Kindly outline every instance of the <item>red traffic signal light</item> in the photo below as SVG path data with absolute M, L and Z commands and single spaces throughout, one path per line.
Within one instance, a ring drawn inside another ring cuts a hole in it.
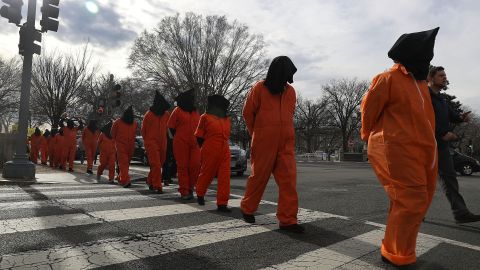
M 22 16 L 21 12 L 23 4 L 23 0 L 1 0 L 9 6 L 4 6 L 0 8 L 0 16 L 1 16 L 8 19 L 9 23 L 13 23 L 17 25 L 21 23 Z

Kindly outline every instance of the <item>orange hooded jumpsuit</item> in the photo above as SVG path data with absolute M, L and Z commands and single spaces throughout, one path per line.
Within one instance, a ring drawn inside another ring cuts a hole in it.
M 48 154 L 48 145 L 51 137 L 46 137 L 42 135 L 43 139 L 42 137 L 40 144 L 41 158 L 41 162 L 43 165 L 47 164 Z
M 137 128 L 137 124 L 135 121 L 131 124 L 128 124 L 121 119 L 117 119 L 113 124 L 111 131 L 111 135 L 115 143 L 116 152 L 119 165 L 120 173 L 120 177 L 119 182 L 122 186 L 130 183 L 129 167 L 131 159 L 133 155 L 135 146 L 135 137 Z
M 108 168 L 109 172 L 109 181 L 113 181 L 115 174 L 115 160 L 116 162 L 115 144 L 113 139 L 108 137 L 103 133 L 101 133 L 98 140 L 98 145 L 100 152 L 100 164 L 97 169 L 97 175 L 100 176 L 102 175 L 105 168 Z
M 82 135 L 82 142 L 84 146 L 86 156 L 87 160 L 87 170 L 92 170 L 93 166 L 93 162 L 97 149 L 97 144 L 100 134 L 101 133 L 97 130 L 93 132 L 87 127 L 88 128 L 84 128 Z
M 384 238 L 382 242 L 381 253 L 384 257 L 395 264 L 400 265 L 413 264 L 416 260 L 415 249 L 417 236 L 422 220 L 425 216 L 434 194 L 437 172 L 437 159 L 435 135 L 435 117 L 430 98 L 428 87 L 425 81 L 418 81 L 400 64 L 395 64 L 390 70 L 375 77 L 361 104 L 361 113 L 362 121 L 361 136 L 363 140 L 368 141 L 368 154 L 369 160 L 380 182 L 383 186 L 390 200 L 390 209 Z
M 162 190 L 162 166 L 166 159 L 167 143 L 167 123 L 170 116 L 169 112 L 165 110 L 164 115 L 158 116 L 150 110 L 144 115 L 141 132 L 144 140 L 145 150 L 146 150 L 150 167 L 150 171 L 147 178 L 147 185 L 152 186 L 154 190 Z
M 63 129 L 64 134 L 63 137 L 64 137 L 63 144 L 63 149 L 64 153 L 63 154 L 62 166 L 65 170 L 66 166 L 67 162 L 68 162 L 70 171 L 74 169 L 74 162 L 76 153 L 77 143 L 76 138 L 78 130 L 78 128 L 76 127 L 70 128 L 65 126 Z
M 179 185 L 179 191 L 182 196 L 185 196 L 192 192 L 197 180 L 200 168 L 200 150 L 197 142 L 194 133 L 198 125 L 200 116 L 196 110 L 189 113 L 183 110 L 179 107 L 176 107 L 173 111 L 168 121 L 168 128 L 176 130 L 173 141 L 173 148 L 174 154 L 177 164 L 177 170 Z
M 55 151 L 54 158 L 55 156 L 54 163 L 54 167 L 58 167 L 62 166 L 62 163 L 64 159 L 64 143 L 65 137 L 59 132 L 55 137 L 54 144 L 56 148 L 55 147 Z M 61 131 L 62 133 L 64 128 L 62 128 Z M 65 169 L 65 167 L 62 168 Z
M 54 166 L 55 160 L 55 151 L 56 147 L 57 147 L 55 142 L 57 134 L 53 134 L 53 132 L 48 139 L 48 157 L 50 167 L 56 167 Z
M 263 80 L 253 86 L 248 95 L 243 110 L 243 114 L 249 134 L 252 138 L 251 149 L 251 162 L 252 172 L 248 179 L 244 197 L 241 202 L 241 208 L 244 214 L 253 215 L 257 209 L 269 179 L 272 172 L 279 189 L 279 195 L 277 215 L 281 226 L 297 224 L 298 200 L 296 189 L 295 135 L 293 122 L 296 100 L 296 94 L 294 88 L 288 84 L 282 94 L 273 95 L 264 84 Z
M 196 192 L 198 197 L 204 197 L 210 184 L 216 175 L 218 180 L 217 189 L 217 205 L 227 205 L 230 194 L 230 155 L 229 142 L 231 127 L 230 117 L 221 118 L 214 115 L 205 113 L 200 118 L 199 124 L 194 136 L 205 139 L 201 148 L 201 165 L 200 172 L 196 186 Z
M 32 134 L 30 140 L 30 161 L 36 164 L 38 163 L 38 156 L 42 143 L 45 138 L 41 135 L 38 135 Z

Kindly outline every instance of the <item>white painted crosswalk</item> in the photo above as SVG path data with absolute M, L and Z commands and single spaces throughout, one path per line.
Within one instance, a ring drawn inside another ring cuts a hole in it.
M 373 264 L 364 258 L 377 253 L 384 233 L 384 225 L 372 222 L 354 221 L 347 217 L 308 209 L 299 209 L 298 218 L 301 223 L 320 228 L 325 224 L 338 222 L 339 226 L 333 226 L 339 233 L 338 239 L 325 245 L 315 244 L 317 239 L 310 239 L 308 234 L 302 238 L 292 237 L 279 232 L 275 211 L 276 202 L 263 201 L 260 208 L 265 210 L 257 215 L 255 224 L 247 224 L 242 220 L 238 208 L 241 197 L 233 194 L 228 206 L 235 208 L 232 214 L 216 212 L 215 191 L 208 191 L 206 206 L 199 206 L 193 201 L 183 202 L 177 201 L 176 186 L 165 187 L 165 194 L 151 194 L 141 185 L 135 185 L 131 190 L 116 186 L 93 184 L 68 185 L 56 184 L 52 185 L 35 185 L 27 188 L 0 187 L 0 245 L 10 252 L 0 250 L 0 269 L 87 269 L 119 265 L 118 269 L 129 269 L 128 264 L 144 260 L 163 260 L 162 256 L 187 252 L 192 254 L 199 253 L 214 247 L 220 253 L 222 249 L 218 245 L 228 247 L 245 245 L 258 251 L 259 258 L 263 252 L 278 253 L 271 262 L 248 264 L 250 257 L 243 258 L 240 249 L 235 260 L 245 260 L 241 268 L 252 269 L 382 269 L 381 264 Z M 442 244 L 450 244 L 480 253 L 480 247 L 431 235 L 419 234 L 417 256 L 425 254 Z M 22 239 L 23 234 L 29 234 L 23 245 L 29 248 L 19 248 L 13 243 L 7 243 L 7 239 Z M 355 227 L 361 227 L 355 235 L 346 238 L 342 236 L 341 229 Z M 77 238 L 62 239 L 70 230 L 72 234 L 79 234 Z M 299 250 L 284 254 L 285 245 Z M 36 243 L 37 239 L 53 239 L 48 244 Z M 96 230 L 113 232 L 95 235 Z M 329 237 L 318 233 L 315 237 Z M 272 239 L 271 244 L 262 238 Z M 275 241 L 284 245 L 281 249 Z M 105 204 L 109 205 L 106 210 L 102 210 Z M 33 212 L 35 216 L 26 216 Z

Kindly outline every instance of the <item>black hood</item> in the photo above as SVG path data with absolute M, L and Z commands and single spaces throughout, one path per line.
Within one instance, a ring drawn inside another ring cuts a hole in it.
M 271 63 L 264 84 L 269 90 L 273 94 L 281 94 L 285 89 L 286 83 L 293 83 L 293 75 L 296 73 L 297 69 L 289 57 L 285 56 L 279 56 L 274 58 Z
M 52 137 L 53 137 L 58 133 L 58 129 L 54 128 L 52 128 L 50 135 Z
M 164 97 L 165 96 L 161 95 L 157 90 L 155 93 L 155 96 L 153 104 L 150 108 L 150 112 L 151 110 L 155 115 L 160 116 L 164 114 L 170 107 L 170 105 Z
M 41 132 L 39 128 L 37 127 L 34 132 L 35 137 L 36 136 L 40 136 L 41 134 Z
M 134 120 L 133 107 L 131 104 L 124 112 L 122 117 L 121 118 L 125 123 L 129 124 L 133 124 Z
M 97 121 L 95 120 L 90 120 L 87 127 L 92 133 L 95 133 L 98 129 L 97 125 Z
M 432 61 L 434 54 L 435 39 L 439 29 L 439 27 L 426 31 L 403 34 L 395 43 L 388 53 L 389 58 L 404 65 L 408 71 L 412 73 L 417 80 L 426 80 L 428 73 L 431 59 Z
M 184 111 L 191 112 L 195 110 L 195 89 L 191 89 L 178 95 L 175 100 L 177 102 L 177 106 L 184 110 Z
M 111 121 L 109 122 L 101 128 L 101 132 L 107 136 L 108 138 L 112 138 L 111 135 L 111 129 L 113 124 Z
M 74 121 L 72 119 L 68 119 L 70 120 L 67 120 L 67 127 L 71 129 L 75 127 Z
M 222 112 L 221 115 L 217 115 L 217 116 L 224 117 L 227 115 L 228 107 L 230 106 L 230 102 L 224 96 L 220 95 L 210 95 L 212 96 L 208 96 L 207 101 L 208 101 L 207 106 L 207 113 L 210 113 L 216 115 L 215 110 L 216 111 L 219 110 Z
M 63 127 L 59 129 L 59 133 L 62 137 L 64 134 L 64 127 Z
M 45 138 L 48 138 L 50 135 L 51 134 L 49 130 L 47 129 L 46 129 L 43 135 Z

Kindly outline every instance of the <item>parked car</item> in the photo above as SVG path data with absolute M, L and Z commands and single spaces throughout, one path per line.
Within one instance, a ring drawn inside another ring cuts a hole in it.
M 453 154 L 453 158 L 455 170 L 463 175 L 470 175 L 475 172 L 479 172 L 480 170 L 480 162 L 476 159 L 474 158 L 461 153 L 455 150 Z
M 135 141 L 135 146 L 134 153 L 132 157 L 132 160 L 141 162 L 142 164 L 146 166 L 150 163 L 148 163 L 148 158 L 145 150 L 143 137 L 139 136 L 136 136 Z
M 242 149 L 237 145 L 236 145 L 231 142 L 229 142 L 230 151 L 231 155 L 231 171 L 232 173 L 236 173 L 238 176 L 242 176 L 246 170 L 247 168 L 247 158 L 246 151 Z

